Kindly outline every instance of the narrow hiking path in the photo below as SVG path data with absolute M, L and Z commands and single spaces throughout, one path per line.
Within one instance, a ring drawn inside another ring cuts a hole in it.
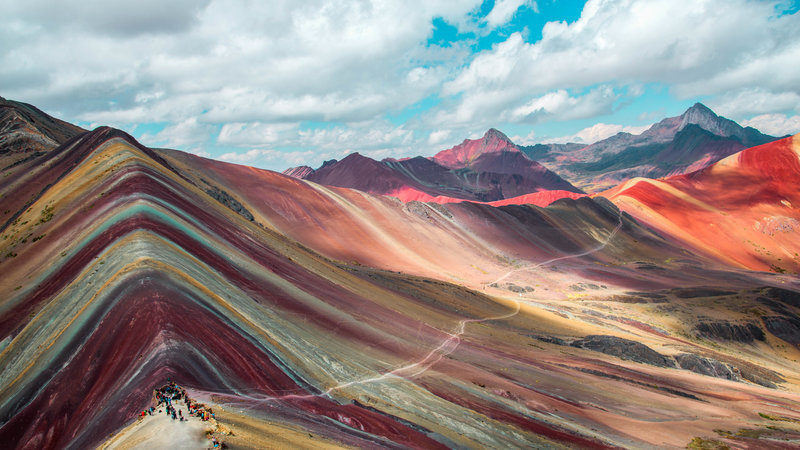
M 146 411 L 136 422 L 127 427 L 104 443 L 101 448 L 113 449 L 146 448 L 225 448 L 219 434 L 224 433 L 225 427 L 220 425 L 212 418 L 206 422 L 197 416 L 197 406 L 206 407 L 187 398 L 186 391 L 173 383 L 166 385 L 178 389 L 177 400 L 171 400 L 168 405 L 175 410 L 176 416 L 186 418 L 182 421 L 174 419 L 166 413 L 166 404 L 159 395 L 165 389 L 157 390 L 155 395 L 158 405 L 151 414 Z M 469 324 L 508 319 L 517 315 L 521 310 L 523 302 L 510 298 L 514 305 L 508 313 L 479 318 L 461 319 L 453 331 L 446 334 L 449 336 L 419 360 L 401 366 L 376 376 L 339 383 L 319 393 L 311 394 L 289 393 L 273 396 L 254 396 L 239 392 L 225 396 L 233 400 L 244 399 L 260 403 L 328 396 L 336 391 L 355 386 L 377 383 L 392 379 L 408 379 L 420 376 L 444 358 L 456 351 L 460 344 Z M 558 261 L 585 256 L 604 249 L 611 241 L 623 225 L 621 213 L 619 222 L 606 239 L 596 246 L 586 251 L 565 255 L 511 270 L 494 282 L 499 282 L 516 272 L 536 269 Z M 173 395 L 175 391 L 166 391 Z M 190 408 L 193 402 L 196 408 Z
M 476 319 L 464 319 L 460 320 L 454 331 L 448 334 L 448 337 L 421 359 L 415 362 L 407 364 L 377 376 L 339 383 L 317 394 L 290 394 L 266 397 L 243 396 L 251 400 L 266 402 L 293 399 L 306 399 L 315 397 L 326 396 L 338 390 L 354 386 L 380 382 L 392 378 L 414 378 L 424 373 L 443 358 L 453 353 L 461 343 L 461 337 L 466 331 L 466 326 L 471 323 L 481 323 L 491 321 L 507 319 L 515 316 L 521 311 L 522 303 L 518 300 L 511 298 L 515 305 L 512 311 L 508 313 Z M 623 225 L 622 213 L 619 212 L 619 222 L 606 239 L 596 246 L 586 251 L 565 255 L 509 271 L 493 283 L 499 282 L 516 272 L 536 269 L 555 262 L 589 255 L 604 249 L 616 235 Z
M 498 283 L 502 281 L 512 274 L 524 271 L 533 270 L 552 263 L 559 261 L 578 257 L 587 256 L 591 254 L 604 249 L 619 231 L 623 224 L 621 211 L 619 217 L 619 222 L 606 239 L 597 246 L 583 252 L 565 255 L 538 263 L 528 264 L 522 267 L 510 270 L 496 280 L 484 284 L 489 285 Z

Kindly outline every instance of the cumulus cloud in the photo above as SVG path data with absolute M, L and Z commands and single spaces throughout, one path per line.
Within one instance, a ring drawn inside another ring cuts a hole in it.
M 428 144 L 439 144 L 446 140 L 450 135 L 450 130 L 437 130 L 430 133 L 428 140 Z
M 509 23 L 522 8 L 538 8 L 532 0 L 497 0 L 485 18 L 476 16 L 481 0 L 434 2 L 423 0 L 328 0 L 252 2 L 245 0 L 108 1 L 82 0 L 12 2 L 0 0 L 0 43 L 0 84 L 3 96 L 28 101 L 68 120 L 133 129 L 138 124 L 168 124 L 160 133 L 139 136 L 148 144 L 200 151 L 223 148 L 227 158 L 251 158 L 274 167 L 285 162 L 272 152 L 309 152 L 335 156 L 349 150 L 391 157 L 432 152 L 449 139 L 458 140 L 510 123 L 522 131 L 554 122 L 590 118 L 603 122 L 592 131 L 582 130 L 570 136 L 587 142 L 616 130 L 607 117 L 645 93 L 651 83 L 664 86 L 681 99 L 698 95 L 723 114 L 738 120 L 777 120 L 776 129 L 786 129 L 800 109 L 800 64 L 800 31 L 797 14 L 779 16 L 780 0 L 589 0 L 575 22 L 548 21 L 535 43 L 524 29 L 505 35 L 492 48 L 475 53 L 475 37 L 440 46 L 427 44 L 438 18 L 462 30 L 493 30 Z M 386 117 L 410 110 L 430 97 L 437 100 L 399 125 Z
M 0 53 L 0 84 L 9 89 L 4 95 L 25 99 L 85 120 L 180 121 L 191 115 L 206 115 L 203 121 L 224 122 L 321 120 L 346 122 L 364 120 L 410 105 L 434 91 L 450 69 L 438 67 L 451 56 L 459 57 L 460 48 L 430 50 L 424 46 L 435 16 L 455 21 L 477 7 L 477 0 L 442 2 L 419 1 L 414 5 L 398 0 L 375 3 L 354 0 L 331 3 L 323 0 L 297 2 L 286 0 L 264 3 L 235 0 L 215 0 L 204 2 L 155 2 L 151 7 L 119 2 L 103 2 L 102 6 L 82 1 L 47 2 L 2 4 L 0 10 L 4 18 L 13 17 L 13 30 L 0 31 L 5 47 Z M 24 82 L 25 78 L 38 77 L 43 83 Z
M 386 156 L 402 156 L 404 151 L 410 151 L 409 147 L 413 140 L 413 133 L 402 126 L 395 127 L 385 123 L 370 123 L 359 126 L 343 127 L 337 127 L 309 130 L 302 130 L 298 133 L 297 144 L 301 146 L 309 146 L 329 151 L 340 150 L 345 154 L 354 151 L 358 151 L 363 153 L 380 151 Z
M 236 122 L 223 125 L 218 135 L 217 140 L 219 144 L 239 147 L 254 146 L 259 146 L 277 143 L 279 140 L 288 138 L 287 132 L 297 133 L 298 124 L 284 123 L 271 124 L 271 123 L 254 122 L 246 123 Z
M 767 134 L 778 136 L 792 135 L 800 133 L 800 115 L 788 116 L 784 114 L 762 114 L 742 122 L 742 126 L 749 126 L 757 129 Z
M 637 126 L 625 126 L 617 124 L 612 124 L 598 123 L 594 125 L 583 129 L 574 134 L 547 140 L 549 142 L 565 143 L 569 142 L 587 144 L 587 145 L 607 138 L 622 132 L 637 135 L 651 127 L 651 125 Z
M 205 142 L 213 132 L 213 126 L 206 124 L 199 123 L 196 117 L 191 117 L 176 124 L 167 126 L 162 130 L 155 134 L 144 134 L 140 140 L 147 145 L 167 147 L 184 149 Z
M 610 112 L 617 97 L 609 86 L 605 86 L 593 90 L 584 95 L 574 97 L 569 95 L 566 90 L 557 90 L 532 99 L 526 103 L 512 110 L 509 117 L 510 121 L 536 123 L 547 119 L 566 120 L 593 117 Z
M 513 17 L 520 8 L 524 6 L 528 6 L 536 10 L 537 7 L 535 2 L 527 0 L 496 0 L 492 9 L 485 19 L 486 23 L 490 28 L 494 28 L 503 25 L 513 18 Z
M 245 164 L 250 165 L 260 160 L 278 158 L 282 157 L 281 152 L 275 150 L 265 149 L 251 149 L 251 150 L 240 152 L 231 152 L 225 153 L 219 156 L 219 159 L 225 161 L 240 164 Z
M 527 43 L 520 32 L 514 33 L 490 50 L 480 53 L 453 79 L 444 85 L 444 93 L 462 96 L 454 111 L 474 110 L 475 98 L 493 97 L 492 110 L 524 112 L 540 106 L 541 97 L 554 90 L 584 89 L 597 84 L 634 86 L 654 82 L 669 85 L 675 94 L 685 97 L 759 88 L 785 96 L 800 91 L 800 65 L 787 63 L 800 60 L 800 29 L 797 25 L 797 14 L 782 16 L 777 15 L 778 2 L 725 1 L 624 0 L 618 1 L 588 0 L 579 19 L 573 23 L 549 22 L 543 28 L 541 41 Z M 557 100 L 556 93 L 543 100 Z M 528 102 L 521 105 L 519 100 L 526 98 Z M 526 114 L 515 114 L 522 119 Z
M 60 1 L 56 2 L 44 0 L 29 0 L 25 2 L 12 2 L 8 7 L 8 13 L 48 28 L 64 28 L 74 32 L 92 31 L 116 37 L 123 36 L 135 36 L 147 33 L 180 33 L 190 28 L 198 19 L 197 14 L 209 4 L 209 0 L 139 0 L 135 2 L 122 2 L 111 4 L 105 0 Z
M 739 119 L 754 114 L 791 110 L 800 111 L 800 92 L 785 91 L 776 93 L 758 87 L 739 90 L 727 93 L 709 103 L 711 107 L 720 114 Z

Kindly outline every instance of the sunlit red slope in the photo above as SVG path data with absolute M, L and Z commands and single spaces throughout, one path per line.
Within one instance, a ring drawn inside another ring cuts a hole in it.
M 330 257 L 360 264 L 445 279 L 477 287 L 496 279 L 512 269 L 511 261 L 524 264 L 586 251 L 595 247 L 611 234 L 621 220 L 617 210 L 611 205 L 585 198 L 563 199 L 545 208 L 526 205 L 494 206 L 471 202 L 438 204 L 415 202 L 404 203 L 388 196 L 371 195 L 357 190 L 324 186 L 264 170 L 200 158 L 181 152 L 165 152 L 164 156 L 187 177 L 192 178 L 198 173 L 203 173 L 203 180 L 236 195 L 254 216 L 254 220 L 280 232 Z M 668 255 L 682 258 L 683 252 L 623 216 L 624 229 L 609 247 L 585 257 L 585 262 L 614 262 L 625 259 L 662 260 Z M 594 276 L 619 281 L 633 277 L 647 284 L 665 282 L 621 267 L 604 269 L 593 265 Z M 537 203 L 540 192 L 508 202 Z M 542 203 L 551 203 L 547 197 Z
M 735 153 L 704 170 L 660 180 L 636 178 L 602 194 L 610 199 L 622 209 L 661 232 L 728 263 L 751 269 L 796 272 L 800 271 L 800 164 L 800 134 Z
M 414 201 L 438 203 L 438 204 L 457 203 L 467 201 L 495 206 L 514 205 L 533 205 L 543 207 L 547 206 L 560 199 L 564 198 L 575 199 L 587 196 L 586 194 L 560 190 L 544 190 L 521 195 L 505 199 L 485 202 L 470 200 L 439 195 L 434 196 L 410 187 L 404 187 L 391 191 L 385 195 L 395 197 L 404 202 Z

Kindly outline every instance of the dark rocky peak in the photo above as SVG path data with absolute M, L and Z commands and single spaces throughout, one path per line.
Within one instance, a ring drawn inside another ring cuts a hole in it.
M 514 146 L 515 145 L 505 134 L 495 128 L 491 128 L 487 130 L 482 139 L 485 146 L 489 146 L 498 143 L 503 143 Z
M 51 150 L 61 144 L 86 131 L 81 128 L 50 116 L 32 105 L 20 102 L 13 101 L 0 97 L 0 153 L 19 152 L 43 152 Z
M 701 103 L 696 103 L 679 116 L 667 118 L 655 124 L 641 135 L 649 140 L 662 141 L 671 140 L 679 132 L 690 125 L 696 125 L 713 134 L 724 137 L 731 137 L 737 139 L 746 146 L 760 145 L 775 139 L 771 136 L 765 135 L 754 129 L 746 129 L 734 121 L 718 115 L 709 108 Z
M 332 159 L 324 161 L 320 167 L 320 169 L 336 163 L 339 160 L 335 159 Z
M 736 135 L 742 132 L 742 127 L 730 120 L 719 116 L 706 106 L 700 103 L 696 103 L 680 116 L 681 120 L 679 130 L 690 124 L 695 124 L 708 131 L 721 136 L 731 136 Z

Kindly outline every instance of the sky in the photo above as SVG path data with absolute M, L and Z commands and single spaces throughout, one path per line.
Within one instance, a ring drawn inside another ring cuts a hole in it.
M 109 125 L 126 130 L 147 146 L 175 148 L 208 157 L 275 170 L 303 164 L 312 166 L 356 152 L 376 158 L 430 155 L 495 127 L 522 145 L 546 142 L 593 142 L 623 131 L 638 133 L 664 117 L 678 115 L 699 100 L 719 114 L 773 135 L 800 133 L 800 0 L 586 0 L 341 0 L 267 1 L 213 0 L 78 0 L 0 0 L 0 96 L 33 104 L 55 116 L 87 128 Z

